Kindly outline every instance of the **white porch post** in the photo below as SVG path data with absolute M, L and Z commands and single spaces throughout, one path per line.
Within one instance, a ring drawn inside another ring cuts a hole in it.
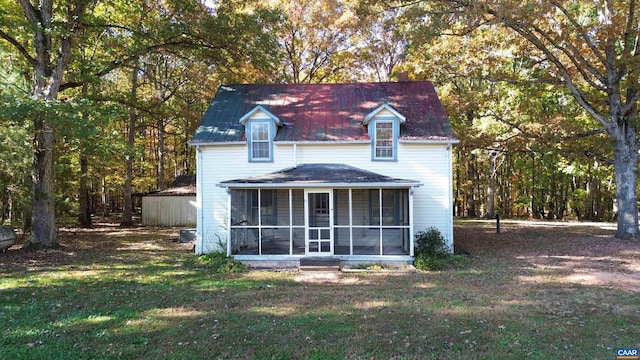
M 293 192 L 291 188 L 288 189 L 289 195 L 289 245 L 290 249 L 289 254 L 293 256 Z M 295 143 L 294 145 L 294 150 L 295 148 Z
M 409 223 L 410 247 L 410 256 L 413 257 L 414 255 L 414 213 L 413 198 L 413 194 L 415 189 L 416 188 L 413 187 L 409 188 L 409 219 L 410 219 Z
M 349 246 L 350 250 L 349 251 L 349 255 L 353 255 L 353 216 L 352 195 L 352 188 L 348 188 L 349 200 L 349 236 Z
M 232 216 L 231 212 L 232 200 L 231 202 L 232 197 L 231 194 L 232 190 L 228 188 L 227 191 L 228 202 L 227 207 L 227 225 L 228 223 L 227 230 L 227 248 L 226 250 L 227 256 L 231 256 L 231 243 L 232 225 L 231 220 Z
M 259 187 L 257 196 L 258 200 L 258 212 L 257 210 L 258 216 L 258 254 L 262 256 L 262 223 L 261 214 L 262 210 L 261 197 L 261 190 Z
M 383 189 L 379 187 L 378 191 L 378 195 L 379 199 L 378 198 L 379 210 L 378 218 L 379 220 L 378 228 L 379 236 L 379 255 L 383 255 L 383 228 L 382 230 L 383 222 L 383 198 L 382 193 Z

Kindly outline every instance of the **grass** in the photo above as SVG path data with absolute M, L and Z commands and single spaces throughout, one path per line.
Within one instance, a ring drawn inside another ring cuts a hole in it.
M 494 234 L 489 223 L 456 223 L 456 243 L 468 253 L 470 264 L 462 268 L 403 274 L 392 273 L 304 274 L 293 271 L 250 271 L 242 273 L 220 273 L 195 260 L 190 247 L 177 243 L 177 229 L 121 229 L 104 225 L 92 230 L 62 229 L 59 235 L 64 248 L 29 254 L 13 249 L 0 257 L 0 359 L 206 359 L 485 359 L 614 358 L 616 347 L 640 347 L 640 244 L 611 241 L 613 230 L 582 226 L 566 227 L 504 222 L 501 235 Z

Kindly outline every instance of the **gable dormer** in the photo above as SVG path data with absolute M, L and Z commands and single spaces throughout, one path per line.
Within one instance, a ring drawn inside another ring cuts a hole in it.
M 279 118 L 261 106 L 259 105 L 240 118 L 239 122 L 245 127 L 245 131 L 248 151 L 248 162 L 273 162 L 273 142 L 277 133 L 277 128 L 283 125 Z
M 372 161 L 397 161 L 397 147 L 400 130 L 400 125 L 406 121 L 406 118 L 392 107 L 385 103 L 364 117 L 362 124 L 368 128 L 368 132 L 371 139 L 371 157 Z

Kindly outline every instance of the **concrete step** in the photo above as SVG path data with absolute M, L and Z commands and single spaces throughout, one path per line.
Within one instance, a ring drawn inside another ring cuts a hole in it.
M 299 271 L 340 271 L 341 267 L 341 262 L 339 259 L 331 258 L 304 258 L 300 260 Z
M 299 271 L 307 271 L 312 272 L 310 271 L 325 272 L 337 272 L 341 271 L 340 266 L 299 266 Z

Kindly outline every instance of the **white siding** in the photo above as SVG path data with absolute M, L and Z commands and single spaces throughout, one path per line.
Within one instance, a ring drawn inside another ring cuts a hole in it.
M 195 226 L 197 213 L 196 208 L 196 196 L 149 196 L 142 197 L 142 224 L 145 226 Z
M 438 228 L 448 241 L 451 248 L 453 240 L 452 222 L 451 145 L 447 144 L 398 143 L 398 162 L 378 161 L 371 161 L 371 147 L 370 143 L 350 144 L 299 144 L 295 147 L 291 144 L 274 144 L 274 163 L 248 163 L 246 145 L 230 145 L 200 146 L 197 154 L 199 199 L 202 203 L 198 216 L 198 243 L 196 247 L 196 253 L 206 253 L 214 250 L 227 243 L 228 199 L 226 190 L 217 186 L 222 181 L 255 176 L 284 169 L 298 164 L 313 163 L 341 163 L 393 177 L 420 181 L 424 185 L 414 190 L 414 231 L 420 231 L 432 226 Z

